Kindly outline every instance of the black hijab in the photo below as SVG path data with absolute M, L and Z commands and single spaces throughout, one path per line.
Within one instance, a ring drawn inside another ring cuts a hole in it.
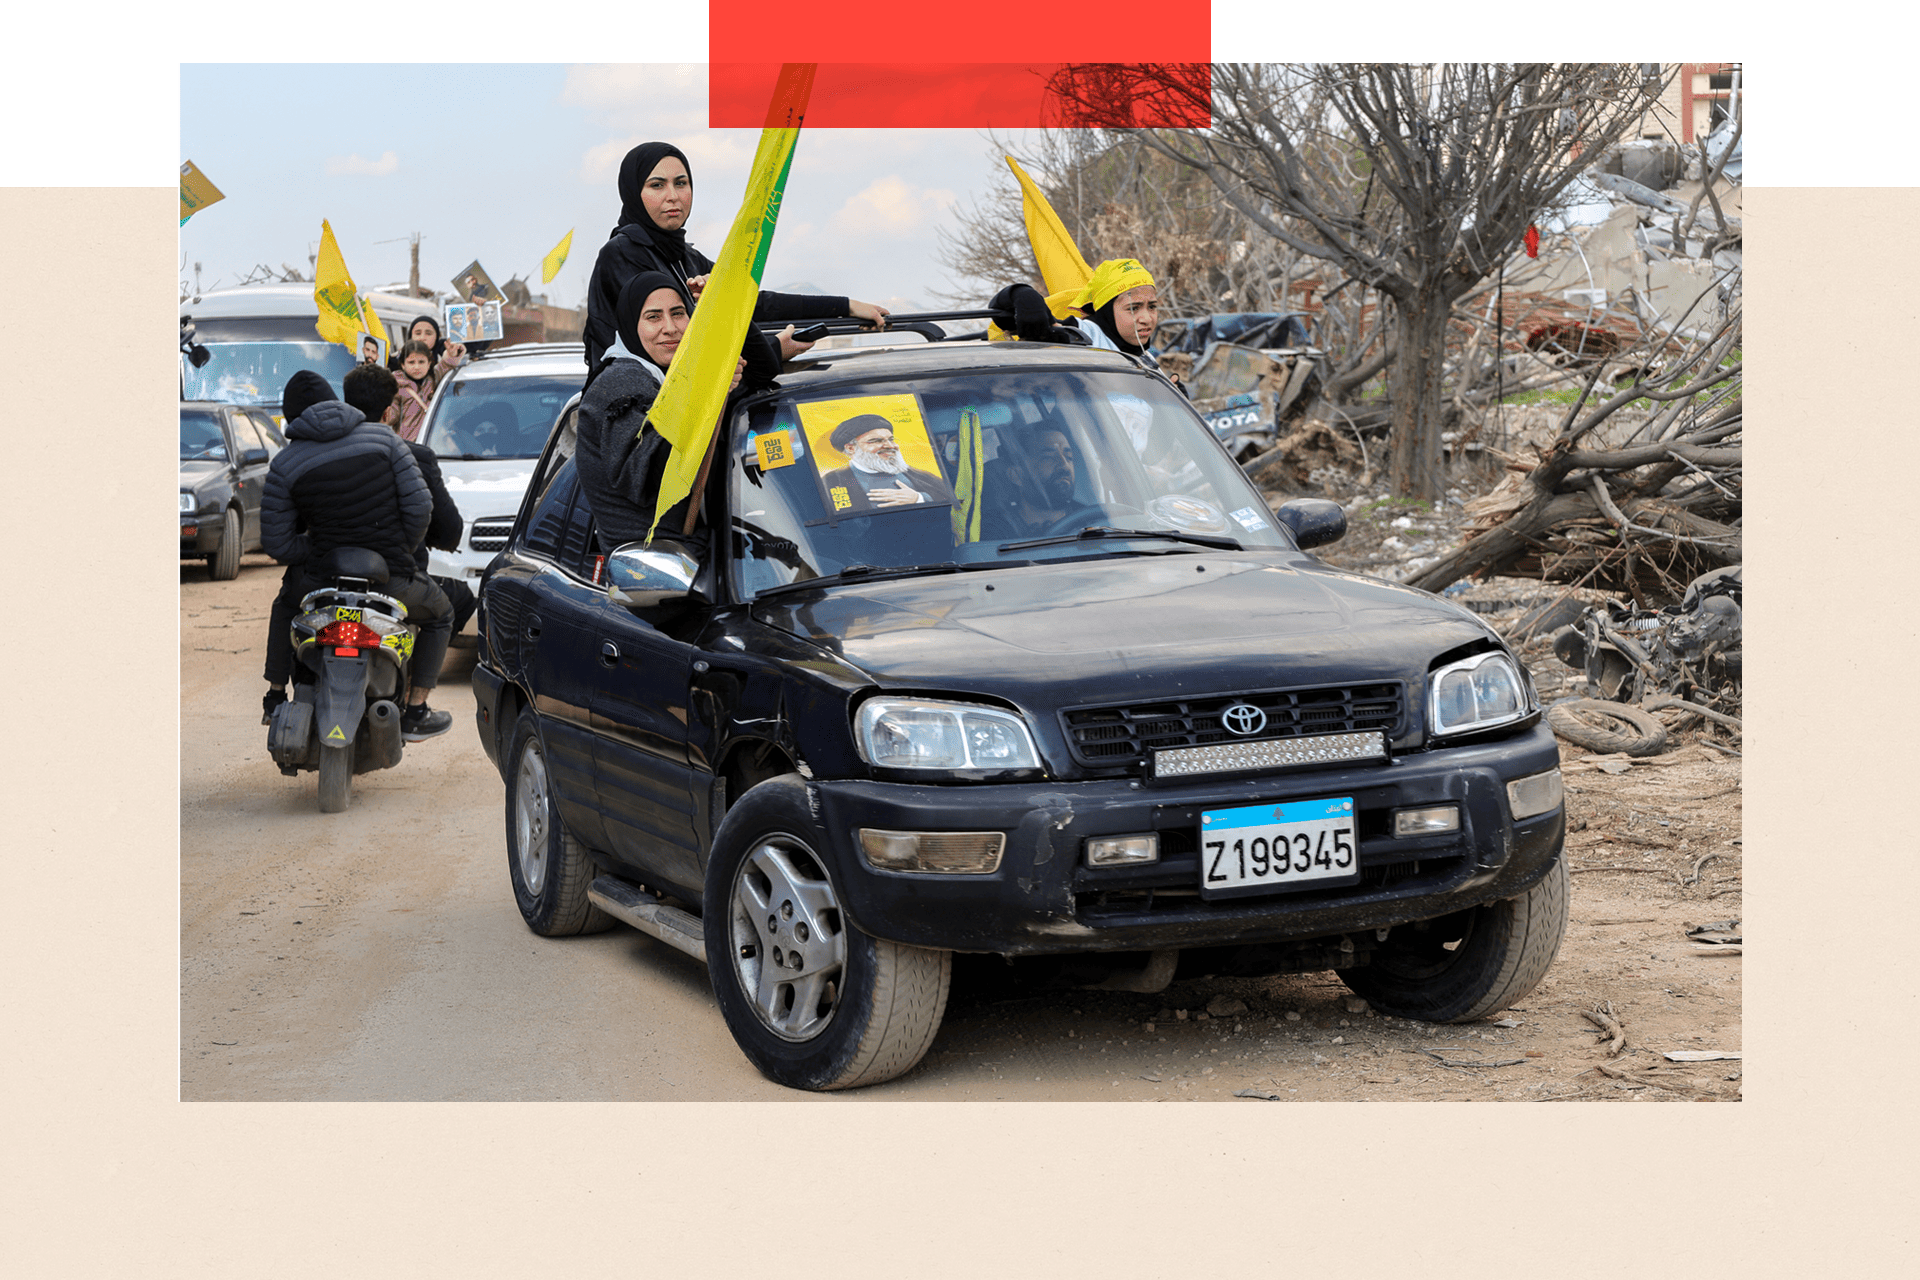
M 611 234 L 618 234 L 623 227 L 637 226 L 647 233 L 665 260 L 675 263 L 684 260 L 687 253 L 685 228 L 665 229 L 658 226 L 646 210 L 642 197 L 645 183 L 662 160 L 669 157 L 678 159 L 686 169 L 691 184 L 691 167 L 682 151 L 670 143 L 649 141 L 631 149 L 622 162 L 618 182 L 618 189 L 622 202 L 620 221 Z
M 1145 353 L 1145 348 L 1122 337 L 1118 330 L 1114 315 L 1114 305 L 1122 295 L 1118 295 L 1101 306 L 1093 310 L 1090 317 L 1101 330 L 1121 351 L 1139 357 Z
M 412 330 L 421 321 L 427 322 L 433 329 L 433 339 L 429 345 L 432 363 L 436 364 L 446 353 L 446 342 L 438 320 L 433 315 L 421 314 L 412 317 L 407 321 L 400 341 L 390 344 L 390 355 L 386 366 L 390 371 L 397 372 L 401 370 L 404 353 L 402 349 L 407 343 L 413 341 Z
M 684 285 L 676 279 L 663 273 L 647 271 L 636 274 L 623 287 L 616 304 L 616 330 L 623 345 L 635 356 L 656 363 L 640 342 L 637 323 L 647 299 L 659 289 L 672 289 L 682 300 L 691 315 L 693 304 Z

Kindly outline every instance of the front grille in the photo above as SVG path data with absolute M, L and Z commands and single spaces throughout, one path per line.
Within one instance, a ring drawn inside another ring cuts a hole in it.
M 479 517 L 472 522 L 469 543 L 471 550 L 493 552 L 505 548 L 514 523 L 515 516 Z
M 1144 763 L 1151 752 L 1163 749 L 1365 730 L 1383 730 L 1390 742 L 1397 736 L 1405 705 L 1403 687 L 1398 682 L 1215 696 L 1154 703 L 1070 710 L 1062 713 L 1075 762 L 1087 767 L 1105 769 L 1133 767 Z M 1267 719 L 1263 727 L 1245 737 L 1228 732 L 1221 719 L 1227 708 L 1244 703 L 1260 709 Z

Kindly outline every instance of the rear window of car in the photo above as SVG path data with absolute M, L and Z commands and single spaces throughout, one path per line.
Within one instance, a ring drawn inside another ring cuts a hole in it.
M 436 396 L 422 441 L 439 457 L 448 459 L 537 458 L 560 412 L 584 382 L 584 369 L 579 375 L 455 378 Z

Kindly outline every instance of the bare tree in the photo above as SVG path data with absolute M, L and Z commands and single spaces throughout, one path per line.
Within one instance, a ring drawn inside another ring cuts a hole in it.
M 1408 580 L 1412 585 L 1437 592 L 1463 576 L 1517 574 L 1624 590 L 1638 596 L 1677 600 L 1689 579 L 1708 569 L 1741 562 L 1742 555 L 1742 414 L 1741 311 L 1737 302 L 1698 339 L 1640 371 L 1632 383 L 1601 399 L 1596 394 L 1606 361 L 1592 364 L 1582 394 L 1535 466 L 1516 465 L 1515 476 L 1487 499 L 1486 522 L 1457 548 Z M 1609 448 L 1591 443 L 1601 427 L 1629 408 L 1646 414 L 1644 421 Z
M 1392 400 L 1391 488 L 1400 496 L 1433 500 L 1442 494 L 1443 373 L 1453 305 L 1517 248 L 1528 226 L 1604 149 L 1620 139 L 1657 100 L 1661 85 L 1634 64 L 1469 64 L 1304 66 L 1267 64 L 1216 66 L 1212 82 L 1213 126 L 1207 130 L 1128 129 L 1121 123 L 1107 136 L 1126 135 L 1205 176 L 1251 225 L 1299 253 L 1324 261 L 1388 302 L 1392 332 L 1371 357 L 1389 369 Z M 1055 91 L 1080 104 L 1086 123 L 1122 122 L 1141 114 L 1091 97 L 1125 91 L 1125 86 L 1070 68 L 1055 80 Z M 1187 80 L 1169 76 L 1156 88 L 1162 98 L 1182 92 Z

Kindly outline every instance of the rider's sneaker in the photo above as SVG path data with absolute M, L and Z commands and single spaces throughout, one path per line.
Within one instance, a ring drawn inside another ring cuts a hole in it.
M 401 725 L 404 741 L 415 742 L 434 737 L 449 731 L 454 720 L 450 713 L 431 710 L 426 703 L 407 706 L 401 714 Z
M 263 697 L 263 714 L 261 722 L 264 725 L 271 725 L 274 711 L 288 700 L 284 690 L 280 688 L 270 688 Z

